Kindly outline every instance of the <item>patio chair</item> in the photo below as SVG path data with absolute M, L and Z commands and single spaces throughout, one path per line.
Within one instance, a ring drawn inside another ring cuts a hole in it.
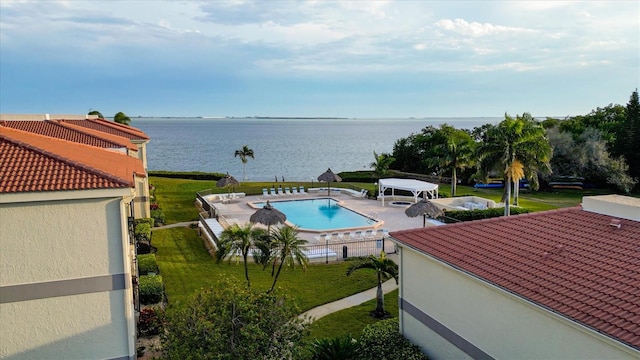
M 295 196 L 299 195 L 299 193 L 297 187 L 292 187 L 291 190 L 292 195 L 296 195 Z
M 360 240 L 364 239 L 362 232 L 363 231 L 355 231 L 352 237 L 355 240 Z
M 289 187 L 285 187 L 284 191 L 285 195 L 293 195 L 292 192 L 291 192 Z
M 284 196 L 285 195 L 282 188 L 280 186 L 277 190 L 277 194 L 280 196 Z
M 270 190 L 269 195 L 272 196 L 276 196 L 277 194 L 275 188 L 270 188 Z
M 364 234 L 364 239 L 367 240 L 374 240 L 377 231 L 375 230 L 366 230 Z
M 345 232 L 339 237 L 344 241 L 351 240 L 351 232 Z
M 334 232 L 333 234 L 332 232 L 329 238 L 330 241 L 339 241 L 340 239 L 339 234 L 338 232 Z
M 272 195 L 269 195 L 269 191 L 266 189 L 262 189 L 262 196 L 270 196 Z
M 319 242 L 325 242 L 327 239 L 328 234 L 324 233 L 317 236 L 315 236 L 314 239 Z
M 300 186 L 299 189 L 299 193 L 302 195 L 306 195 L 307 193 L 304 188 L 304 186 Z

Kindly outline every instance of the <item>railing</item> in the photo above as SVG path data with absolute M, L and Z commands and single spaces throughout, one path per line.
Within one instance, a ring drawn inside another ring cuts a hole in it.
M 327 254 L 327 259 L 332 251 L 337 254 L 337 260 L 340 261 L 355 257 L 363 257 L 371 255 L 379 255 L 381 251 L 385 251 L 385 253 L 396 253 L 395 244 L 385 238 L 369 240 L 339 241 L 341 242 L 329 241 L 324 244 L 305 245 L 303 249 L 310 253 L 316 253 Z

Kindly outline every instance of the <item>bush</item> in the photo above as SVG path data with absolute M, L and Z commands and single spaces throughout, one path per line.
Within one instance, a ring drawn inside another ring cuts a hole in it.
M 357 171 L 353 172 L 340 172 L 338 175 L 342 178 L 342 182 L 348 182 L 369 183 L 373 183 L 378 181 L 377 177 L 374 175 L 373 171 Z
M 184 172 L 162 171 L 149 171 L 149 175 L 151 176 L 169 178 L 189 179 L 196 180 L 214 180 L 216 181 L 226 176 L 226 174 L 218 173 L 192 172 Z
M 159 335 L 162 328 L 162 325 L 159 314 L 160 310 L 155 307 L 148 307 L 141 310 L 140 313 L 138 323 L 138 333 L 140 336 Z
M 455 219 L 461 221 L 468 221 L 491 218 L 503 216 L 504 214 L 504 208 L 489 208 L 491 209 L 479 210 L 472 210 L 464 211 L 466 210 L 454 211 L 446 211 L 445 214 L 446 217 Z M 530 210 L 518 207 L 511 207 L 510 210 L 511 215 L 516 215 L 520 214 L 529 213 Z M 456 222 L 445 219 L 445 222 Z
M 138 265 L 139 275 L 147 275 L 151 272 L 157 274 L 159 271 L 158 266 L 156 260 L 155 254 L 145 254 L 141 255 L 138 255 L 137 259 Z
M 392 318 L 369 325 L 364 329 L 359 343 L 360 349 L 360 360 L 367 360 L 372 359 L 425 360 L 429 358 L 422 352 L 418 346 L 412 344 L 399 333 L 399 323 L 397 318 Z
M 149 226 L 153 226 L 154 222 L 154 219 L 152 218 L 140 218 L 134 220 L 134 224 L 137 225 L 143 223 L 149 224 Z
M 135 237 L 138 242 L 142 241 L 146 241 L 147 242 L 150 240 L 151 236 L 151 232 L 150 225 L 147 223 L 141 222 L 135 226 L 135 232 L 134 230 Z
M 158 275 L 145 275 L 139 277 L 139 288 L 140 302 L 145 305 L 150 304 L 155 304 L 162 301 L 164 291 L 163 286 L 162 277 Z
M 311 352 L 311 360 L 323 360 L 356 359 L 359 351 L 359 346 L 357 340 L 352 338 L 350 335 L 345 335 L 332 338 L 315 339 L 310 348 Z
M 161 226 L 165 221 L 165 217 L 164 213 L 162 209 L 159 208 L 155 210 L 151 210 L 151 216 L 154 220 L 154 226 Z

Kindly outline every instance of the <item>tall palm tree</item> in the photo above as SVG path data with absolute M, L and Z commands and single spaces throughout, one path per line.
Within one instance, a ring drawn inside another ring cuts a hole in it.
M 359 262 L 353 263 L 347 270 L 346 276 L 348 276 L 358 269 L 372 269 L 376 271 L 377 277 L 377 281 L 376 308 L 373 313 L 374 317 L 379 318 L 384 318 L 387 314 L 384 308 L 384 297 L 382 287 L 383 278 L 393 278 L 398 284 L 398 265 L 392 260 L 387 258 L 385 253 L 383 250 L 379 257 L 372 255 Z
M 471 136 L 467 131 L 455 128 L 447 124 L 443 124 L 438 131 L 442 141 L 433 148 L 437 156 L 433 158 L 433 163 L 439 167 L 451 171 L 451 196 L 456 196 L 457 180 L 457 169 L 463 170 L 472 164 L 474 148 L 475 144 Z
M 308 263 L 308 259 L 306 255 L 303 251 L 303 247 L 308 241 L 298 238 L 298 229 L 288 226 L 281 227 L 272 229 L 271 235 L 273 254 L 273 258 L 274 264 L 279 261 L 279 266 L 272 285 L 268 292 L 272 292 L 274 289 L 277 281 L 282 269 L 283 265 L 294 266 L 296 262 L 304 269 L 306 270 Z
M 247 146 L 249 145 L 243 145 L 242 149 L 238 150 L 235 151 L 234 157 L 240 157 L 240 159 L 243 165 L 243 181 L 246 181 L 246 163 L 248 162 L 248 158 L 254 159 L 254 151 Z
M 481 176 L 486 177 L 491 170 L 497 169 L 505 176 L 505 192 L 503 197 L 505 204 L 505 217 L 510 214 L 509 204 L 511 199 L 511 185 L 514 173 L 521 166 L 524 176 L 529 180 L 531 188 L 537 190 L 539 186 L 538 177 L 538 172 L 546 173 L 550 171 L 550 161 L 552 150 L 546 136 L 544 128 L 529 113 L 524 113 L 521 117 L 517 115 L 515 119 L 506 114 L 504 120 L 496 126 L 487 130 L 484 141 L 477 148 L 476 154 L 479 161 L 479 171 Z M 520 163 L 518 166 L 516 161 Z
M 255 240 L 262 238 L 265 230 L 258 228 L 254 228 L 251 223 L 242 226 L 234 224 L 226 229 L 222 232 L 218 244 L 218 249 L 216 252 L 216 259 L 218 263 L 228 256 L 238 253 L 239 251 L 242 256 L 244 263 L 245 276 L 247 281 L 247 286 L 250 287 L 250 281 L 248 271 L 248 264 L 247 262 L 249 251 Z
M 389 172 L 389 168 L 391 164 L 396 160 L 391 155 L 386 153 L 378 154 L 374 151 L 373 153 L 374 155 L 375 161 L 370 164 L 370 168 L 374 169 L 374 173 L 378 179 L 385 175 Z

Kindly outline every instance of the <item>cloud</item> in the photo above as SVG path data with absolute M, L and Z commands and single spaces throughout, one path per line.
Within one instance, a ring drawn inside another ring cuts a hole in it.
M 453 20 L 449 19 L 443 19 L 436 22 L 436 26 L 442 29 L 473 37 L 478 37 L 504 33 L 535 33 L 535 30 L 516 27 L 511 27 L 498 25 L 494 25 L 487 23 L 469 22 L 458 18 Z

